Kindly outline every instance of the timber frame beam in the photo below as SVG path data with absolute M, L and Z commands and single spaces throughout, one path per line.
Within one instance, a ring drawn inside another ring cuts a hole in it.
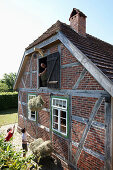
M 100 98 L 101 97 L 110 97 L 110 96 L 106 91 L 102 90 L 70 90 L 64 89 L 65 90 L 60 89 L 62 90 L 56 90 L 50 89 L 46 87 L 41 87 L 38 89 L 34 88 L 36 89 L 23 88 L 19 88 L 19 91 L 31 92 L 38 93 L 50 93 L 50 94 L 52 93 L 54 95 L 58 94 L 59 95 L 66 95 L 75 96 L 90 97 Z

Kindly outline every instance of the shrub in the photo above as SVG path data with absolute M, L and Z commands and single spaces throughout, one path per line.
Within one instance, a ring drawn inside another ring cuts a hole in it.
M 4 142 L 4 139 L 2 135 L 0 135 L 0 169 L 18 170 L 25 170 L 31 168 L 33 165 L 34 167 L 34 162 L 32 161 L 36 158 L 32 155 L 31 155 L 27 157 L 23 157 L 22 155 L 22 151 L 18 152 L 16 152 L 12 146 L 11 142 Z M 37 167 L 34 168 L 37 169 Z
M 0 92 L 5 92 L 9 90 L 8 85 L 4 83 L 0 82 Z
M 0 94 L 0 110 L 3 110 L 13 108 L 17 108 L 18 106 L 18 93 L 16 92 L 3 92 L 1 93 Z

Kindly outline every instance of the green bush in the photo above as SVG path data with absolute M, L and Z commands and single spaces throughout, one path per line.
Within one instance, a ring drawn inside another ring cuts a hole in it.
M 35 156 L 31 155 L 27 157 L 23 157 L 22 155 L 22 151 L 16 152 L 14 146 L 13 148 L 11 142 L 4 142 L 4 139 L 2 135 L 0 135 L 0 169 L 16 170 L 25 170 L 29 169 L 34 165 L 34 161 L 33 161 L 35 158 Z M 37 164 L 35 168 L 34 166 L 34 169 L 37 169 Z
M 8 85 L 4 83 L 0 82 L 0 92 L 4 92 L 9 91 Z
M 18 93 L 16 92 L 3 92 L 1 93 L 0 94 L 0 110 L 3 110 L 13 108 L 17 108 L 18 106 Z

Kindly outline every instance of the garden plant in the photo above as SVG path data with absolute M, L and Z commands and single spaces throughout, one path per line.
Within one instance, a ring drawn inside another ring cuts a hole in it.
M 0 134 L 0 169 L 3 170 L 1 169 L 10 170 L 26 170 L 31 168 L 31 170 L 33 166 L 34 168 L 32 169 L 38 169 L 38 165 L 32 160 L 35 160 L 35 156 L 34 155 L 30 155 L 27 157 L 23 157 L 22 154 L 22 150 L 21 150 L 18 152 L 16 151 L 14 146 L 12 146 L 11 142 L 4 142 L 4 138 L 3 135 Z

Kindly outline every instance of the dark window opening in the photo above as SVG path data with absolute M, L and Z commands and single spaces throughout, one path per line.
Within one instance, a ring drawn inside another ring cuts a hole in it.
M 59 88 L 60 84 L 60 56 L 58 52 L 51 54 L 46 57 L 39 59 L 39 87 L 57 88 Z
M 39 87 L 47 87 L 47 57 L 46 57 L 39 59 L 39 74 L 41 74 L 39 77 Z
M 35 115 L 36 117 L 35 111 L 31 111 L 31 118 L 35 120 Z

